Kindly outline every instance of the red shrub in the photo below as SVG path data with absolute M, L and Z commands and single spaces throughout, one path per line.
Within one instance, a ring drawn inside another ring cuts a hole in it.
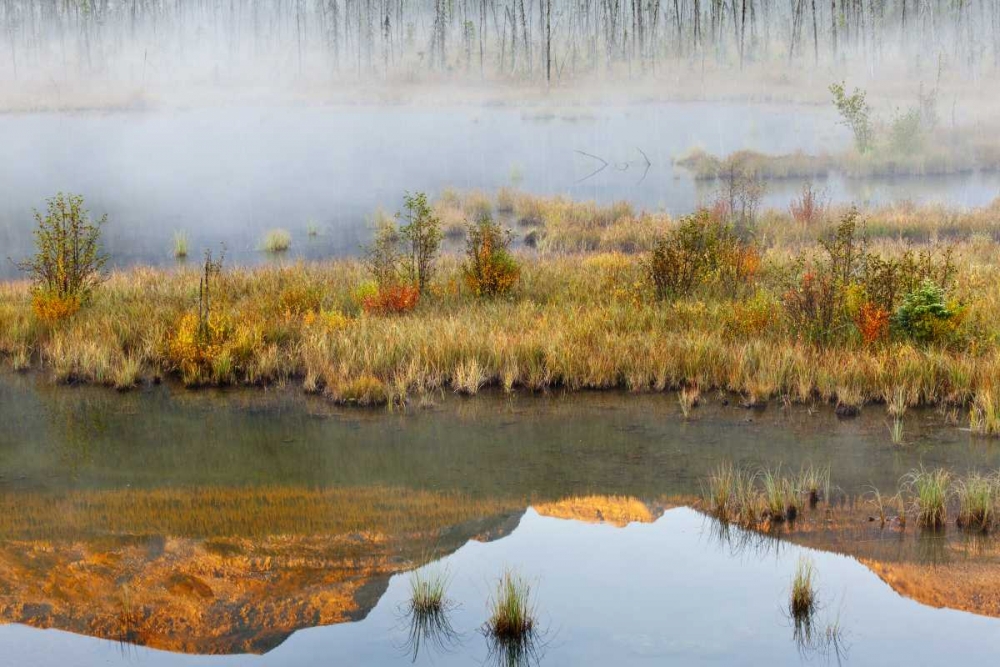
M 890 315 L 888 311 L 870 302 L 865 302 L 861 307 L 855 319 L 855 323 L 861 335 L 865 345 L 870 345 L 883 338 L 888 334 L 890 319 Z
M 365 297 L 362 303 L 365 312 L 371 314 L 391 314 L 404 313 L 412 310 L 417 304 L 420 294 L 419 289 L 412 285 L 398 284 L 380 287 L 376 293 Z

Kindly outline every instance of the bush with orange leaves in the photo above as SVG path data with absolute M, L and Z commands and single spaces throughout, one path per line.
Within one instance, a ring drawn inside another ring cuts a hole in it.
M 889 332 L 890 314 L 887 310 L 869 301 L 862 304 L 855 316 L 855 323 L 862 338 L 864 345 L 869 346 L 886 338 Z
M 520 268 L 509 252 L 510 232 L 501 229 L 489 216 L 483 216 L 477 223 L 469 227 L 467 234 L 466 251 L 466 260 L 462 268 L 464 279 L 470 290 L 478 297 L 493 297 L 505 295 L 513 289 L 520 277 Z
M 385 315 L 406 313 L 414 309 L 419 301 L 420 291 L 415 285 L 399 284 L 391 284 L 378 287 L 377 291 L 363 297 L 362 306 L 366 313 L 371 314 Z
M 39 290 L 32 295 L 32 310 L 39 321 L 50 324 L 69 318 L 78 312 L 80 308 L 80 297 L 71 294 L 62 296 L 55 292 L 44 290 Z

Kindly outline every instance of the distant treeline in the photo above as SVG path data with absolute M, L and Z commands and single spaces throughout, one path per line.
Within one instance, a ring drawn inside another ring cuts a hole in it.
M 686 61 L 738 68 L 754 62 L 776 64 L 852 63 L 873 71 L 888 63 L 920 65 L 932 71 L 944 62 L 972 78 L 1000 64 L 1000 0 L 953 2 L 945 0 L 535 0 L 0 0 L 0 75 L 9 80 L 57 81 L 74 77 L 96 76 L 127 82 L 198 80 L 208 83 L 241 78 L 276 81 L 322 76 L 340 79 L 403 79 L 434 72 L 468 78 L 509 78 L 556 82 L 591 74 L 639 75 L 661 71 L 671 62 Z

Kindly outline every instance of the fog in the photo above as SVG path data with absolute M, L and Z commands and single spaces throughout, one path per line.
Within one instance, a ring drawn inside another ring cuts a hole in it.
M 83 194 L 92 213 L 110 216 L 104 239 L 114 266 L 170 262 L 173 233 L 186 232 L 194 250 L 226 244 L 228 257 L 243 264 L 262 261 L 258 240 L 269 228 L 284 227 L 294 236 L 292 256 L 321 257 L 356 253 L 369 237 L 368 221 L 377 209 L 396 210 L 404 191 L 516 187 L 532 192 L 606 201 L 626 199 L 638 206 L 682 215 L 711 200 L 717 186 L 696 180 L 673 161 L 695 147 L 721 156 L 745 148 L 769 153 L 841 151 L 852 143 L 830 103 L 829 83 L 842 79 L 867 89 L 879 115 L 887 119 L 932 94 L 944 124 L 982 128 L 998 107 L 994 91 L 1000 47 L 1000 0 L 956 4 L 918 0 L 808 2 L 661 0 L 628 3 L 552 0 L 429 1 L 347 0 L 0 0 L 0 256 L 19 258 L 31 251 L 32 212 L 59 190 Z M 951 176 L 863 181 L 833 177 L 821 184 L 827 197 L 838 202 L 938 201 L 967 207 L 988 203 L 999 193 L 995 174 L 963 173 Z M 768 183 L 763 205 L 785 208 L 803 181 L 790 178 Z M 306 224 L 319 226 L 318 236 L 306 239 Z M 13 264 L 3 261 L 0 277 L 14 274 Z
M 939 74 L 973 80 L 992 75 L 1000 58 L 1000 0 L 953 3 L 940 0 L 789 0 L 783 3 L 770 0 L 580 0 L 242 0 L 1 0 L 0 13 L 4 47 L 0 52 L 0 80 L 67 96 L 88 87 L 119 86 L 141 92 L 146 87 L 324 87 L 335 81 L 412 83 L 434 79 L 543 81 L 557 85 L 587 77 L 606 81 L 668 75 L 680 67 L 740 69 L 761 64 L 768 68 L 833 66 L 853 76 L 902 71 L 929 79 Z

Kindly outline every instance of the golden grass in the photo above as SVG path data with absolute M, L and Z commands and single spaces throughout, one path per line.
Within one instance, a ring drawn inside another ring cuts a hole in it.
M 0 535 L 6 540 L 55 539 L 64 540 L 95 535 L 156 535 L 198 538 L 225 537 L 260 537 L 270 535 L 360 534 L 377 535 L 431 532 L 465 522 L 521 509 L 520 503 L 470 498 L 458 493 L 440 493 L 378 486 L 319 489 L 292 487 L 263 487 L 173 488 L 72 491 L 58 493 L 14 492 L 0 494 Z
M 619 526 L 624 526 L 632 522 L 651 523 L 655 518 L 649 507 L 643 502 L 631 496 L 613 496 L 592 495 L 567 498 L 547 503 L 535 504 L 534 508 L 540 515 L 564 519 L 573 519 L 586 522 L 604 522 Z
M 175 376 L 189 385 L 295 383 L 337 401 L 365 404 L 399 403 L 412 396 L 446 389 L 472 395 L 490 385 L 515 390 L 626 388 L 633 391 L 698 389 L 740 392 L 753 404 L 779 397 L 792 402 L 831 401 L 861 405 L 905 396 L 906 405 L 941 404 L 970 407 L 973 427 L 986 434 L 999 430 L 994 389 L 1000 369 L 996 322 L 1000 322 L 1000 267 L 993 242 L 975 236 L 955 244 L 958 274 L 951 294 L 966 305 L 962 344 L 945 347 L 921 347 L 899 341 L 864 347 L 848 344 L 820 347 L 801 341 L 788 323 L 781 308 L 782 278 L 802 254 L 816 253 L 819 230 L 798 230 L 777 237 L 764 253 L 752 311 L 742 299 L 701 293 L 675 302 L 656 301 L 645 274 L 642 253 L 589 251 L 569 253 L 551 251 L 518 253 L 522 269 L 518 291 L 505 299 L 480 300 L 468 292 L 462 281 L 460 257 L 444 255 L 437 277 L 411 314 L 386 316 L 365 314 L 358 301 L 359 288 L 368 278 L 360 261 L 345 260 L 225 270 L 214 287 L 207 338 L 199 339 L 197 313 L 199 274 L 193 267 L 137 268 L 112 273 L 95 293 L 93 301 L 69 319 L 52 323 L 40 322 L 33 312 L 28 282 L 0 282 L 0 355 L 16 368 L 41 367 L 58 382 L 96 383 L 125 389 L 156 376 Z M 628 207 L 601 207 L 558 202 L 551 218 L 543 200 L 507 193 L 522 216 L 534 206 L 550 239 L 615 230 L 635 216 Z M 885 255 L 899 254 L 909 246 L 901 240 L 875 239 L 870 247 Z M 590 242 L 561 241 L 561 247 L 590 247 Z

